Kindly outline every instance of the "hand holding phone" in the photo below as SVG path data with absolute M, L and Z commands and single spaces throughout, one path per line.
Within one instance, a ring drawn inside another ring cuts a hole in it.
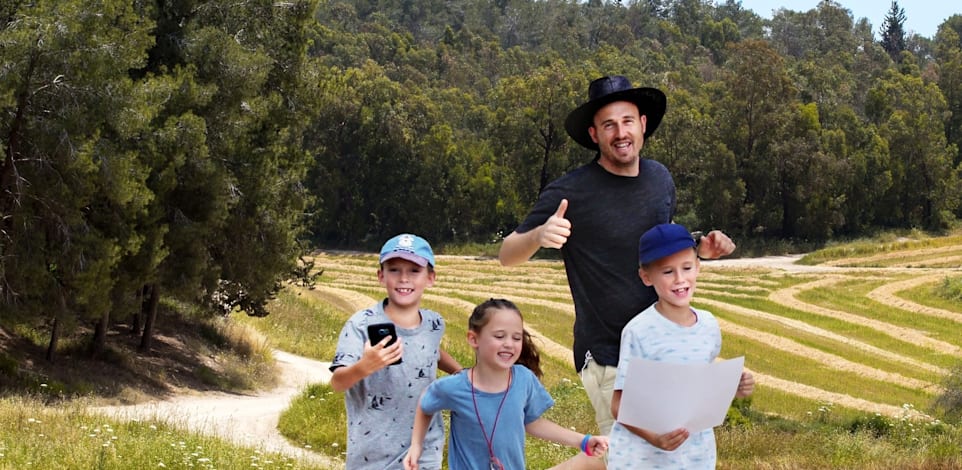
M 397 342 L 398 337 L 395 325 L 392 323 L 378 323 L 368 325 L 367 330 L 370 343 L 373 346 L 381 342 L 385 338 L 389 336 L 391 338 L 385 345 L 385 347 L 391 346 Z M 398 360 L 391 364 L 392 365 L 401 363 L 403 359 L 399 358 Z

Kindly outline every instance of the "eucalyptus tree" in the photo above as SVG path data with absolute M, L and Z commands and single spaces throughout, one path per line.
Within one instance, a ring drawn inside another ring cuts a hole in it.
M 835 233 L 852 236 L 868 232 L 872 227 L 880 225 L 882 217 L 889 209 L 882 201 L 893 184 L 888 143 L 879 135 L 876 125 L 864 118 L 863 113 L 845 104 L 834 107 L 820 107 L 820 117 L 823 129 L 820 137 L 821 147 L 834 161 L 836 166 L 829 185 L 824 188 L 826 192 L 842 195 L 840 211 L 843 219 Z
M 499 82 L 491 94 L 490 106 L 495 112 L 495 124 L 492 130 L 492 139 L 501 158 L 499 164 L 510 169 L 513 175 L 507 188 L 528 204 L 532 203 L 549 182 L 574 167 L 579 160 L 568 157 L 573 153 L 572 144 L 564 129 L 564 120 L 569 112 L 576 107 L 590 79 L 587 74 L 573 70 L 561 59 L 556 59 L 549 64 L 532 70 L 530 74 L 506 77 Z
M 429 101 L 424 99 L 423 90 L 411 84 L 405 86 L 388 78 L 384 69 L 370 60 L 360 67 L 342 70 L 329 68 L 321 74 L 317 94 L 322 112 L 311 123 L 310 139 L 306 142 L 314 158 L 307 187 L 318 197 L 312 227 L 318 240 L 372 248 L 399 231 L 424 231 L 417 192 L 423 189 L 417 187 L 422 164 L 416 151 L 415 141 L 430 133 L 433 126 L 438 123 L 437 111 Z
M 807 240 L 822 241 L 828 240 L 844 223 L 842 208 L 845 201 L 845 188 L 840 185 L 836 175 L 843 166 L 842 162 L 825 152 L 821 144 L 822 129 L 818 105 L 814 103 L 796 103 L 785 110 L 785 117 L 778 129 L 769 152 L 774 163 L 776 191 L 781 219 L 780 234 L 785 237 Z
M 779 170 L 781 164 L 773 149 L 795 101 L 796 89 L 791 81 L 782 58 L 766 42 L 750 40 L 732 44 L 722 75 L 722 84 L 713 114 L 721 127 L 722 142 L 735 154 L 739 176 L 745 183 L 745 198 L 743 202 L 746 224 L 742 229 L 751 232 L 768 235 L 793 236 L 782 232 L 785 227 L 783 207 L 784 203 Z
M 715 117 L 711 113 L 711 84 L 689 90 L 666 86 L 669 107 L 662 124 L 651 138 L 646 140 L 642 154 L 646 158 L 651 158 L 663 163 L 669 168 L 677 186 L 678 210 L 677 221 L 692 228 L 707 231 L 714 228 L 723 229 L 727 232 L 738 231 L 745 225 L 742 208 L 745 200 L 745 183 L 739 175 L 735 154 L 725 144 Z
M 891 70 L 870 92 L 867 112 L 872 122 L 878 126 L 880 135 L 887 141 L 892 157 L 890 161 L 893 183 L 881 202 L 888 208 L 881 221 L 887 225 L 902 227 L 920 227 L 934 230 L 945 228 L 952 219 L 952 214 L 959 208 L 962 191 L 959 181 L 959 167 L 953 163 L 959 149 L 947 142 L 945 131 L 946 102 L 935 83 L 925 83 L 915 68 L 907 73 Z M 903 58 L 902 63 L 911 62 Z
M 740 0 L 725 0 L 725 2 L 716 2 L 716 6 L 714 16 L 716 21 L 723 21 L 727 19 L 735 23 L 739 32 L 739 37 L 747 39 L 762 39 L 764 34 L 764 19 L 755 12 L 744 8 Z
M 947 120 L 945 130 L 948 143 L 955 145 L 957 149 L 962 149 L 962 15 L 954 15 L 940 25 L 935 40 L 935 58 L 938 68 L 938 85 L 946 101 L 950 114 Z M 962 156 L 957 152 L 954 162 L 956 166 L 962 164 Z

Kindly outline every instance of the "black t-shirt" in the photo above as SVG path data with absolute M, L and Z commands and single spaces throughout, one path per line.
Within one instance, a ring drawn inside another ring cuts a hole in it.
M 532 210 L 516 231 L 524 233 L 544 223 L 556 211 L 561 199 L 569 199 L 565 217 L 572 223 L 571 236 L 561 250 L 576 313 L 573 351 L 576 368 L 580 370 L 584 364 L 586 352 L 590 352 L 595 361 L 603 365 L 617 366 L 621 330 L 629 320 L 656 301 L 657 297 L 653 289 L 644 285 L 638 275 L 638 246 L 641 235 L 654 225 L 671 222 L 677 207 L 674 182 L 666 167 L 653 160 L 641 159 L 638 177 L 619 176 L 608 172 L 596 161 L 578 168 L 550 183 L 542 193 Z

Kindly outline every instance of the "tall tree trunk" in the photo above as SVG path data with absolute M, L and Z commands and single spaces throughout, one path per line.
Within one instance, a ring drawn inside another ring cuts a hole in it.
M 89 347 L 89 356 L 94 359 L 100 358 L 103 354 L 105 350 L 107 331 L 109 327 L 110 317 L 110 312 L 107 308 L 96 324 L 94 334 Z
M 152 346 L 152 331 L 156 318 L 159 299 L 159 288 L 157 284 L 152 284 L 144 287 L 144 294 L 145 298 L 142 305 L 147 310 L 142 312 L 145 318 L 141 342 L 138 348 L 139 353 L 149 353 Z
M 61 334 L 62 327 L 59 319 L 55 317 L 53 323 L 50 338 L 46 352 L 45 359 L 49 362 L 53 363 L 55 360 L 55 356 Z
M 542 158 L 538 194 L 540 195 L 549 182 L 548 165 L 554 144 L 555 136 L 555 131 L 553 123 L 549 122 L 547 130 L 541 130 L 543 154 Z
M 63 326 L 60 320 L 61 316 L 67 315 L 67 301 L 65 292 L 61 283 L 56 294 L 59 301 L 59 311 L 55 313 L 53 321 L 50 339 L 45 355 L 45 359 L 51 363 L 55 362 L 56 354 L 60 339 L 62 335 Z
M 141 333 L 141 319 L 145 317 L 149 309 L 148 295 L 149 287 L 146 283 L 137 293 L 137 297 L 141 300 L 141 303 L 139 311 L 135 311 L 131 316 L 130 323 L 130 334 L 134 336 L 139 336 Z

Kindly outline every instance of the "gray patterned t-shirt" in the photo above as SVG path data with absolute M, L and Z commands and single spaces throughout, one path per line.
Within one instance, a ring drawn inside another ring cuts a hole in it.
M 386 367 L 361 380 L 345 392 L 348 426 L 346 469 L 403 469 L 402 460 L 409 447 L 415 412 L 421 392 L 436 379 L 441 339 L 445 328 L 444 320 L 437 312 L 421 309 L 421 324 L 415 329 L 397 328 L 398 335 L 403 343 L 402 363 Z M 356 363 L 362 356 L 367 335 L 367 324 L 390 322 L 383 309 L 386 300 L 367 309 L 357 312 L 350 317 L 341 330 L 331 370 Z M 443 422 L 439 414 L 434 416 L 427 432 L 419 465 L 423 469 L 440 469 L 444 442 Z

